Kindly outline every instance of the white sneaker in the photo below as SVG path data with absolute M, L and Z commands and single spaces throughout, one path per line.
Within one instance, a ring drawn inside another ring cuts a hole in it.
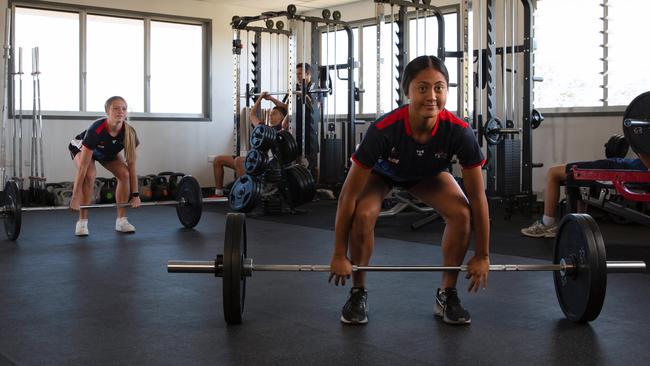
M 558 228 L 557 224 L 553 224 L 548 226 L 544 225 L 540 219 L 530 226 L 526 228 L 521 229 L 521 233 L 526 236 L 530 237 L 539 238 L 543 237 L 548 238 L 553 238 L 557 235 Z
M 131 224 L 128 222 L 126 217 L 122 218 L 120 218 L 116 219 L 116 221 L 115 230 L 119 232 L 128 233 L 134 233 L 135 231 L 135 227 Z
M 78 220 L 76 223 L 75 231 L 75 235 L 80 236 L 88 236 L 89 234 L 88 225 L 88 221 L 86 220 Z

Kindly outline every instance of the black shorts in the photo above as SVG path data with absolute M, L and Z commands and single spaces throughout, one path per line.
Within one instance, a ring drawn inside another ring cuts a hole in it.
M 73 161 L 75 157 L 80 151 L 80 149 L 76 146 L 71 143 L 70 143 L 68 147 L 71 157 Z M 102 159 L 96 159 L 94 155 L 93 154 L 93 159 L 100 162 L 109 162 L 114 160 L 118 157 L 117 156 L 109 157 Z
M 72 159 L 73 161 L 75 157 L 80 151 L 80 149 L 72 144 L 71 142 L 68 146 L 68 148 Z
M 397 187 L 406 189 L 410 189 L 422 181 L 426 179 L 432 178 L 436 176 L 425 178 L 418 180 L 398 181 L 379 172 L 373 170 L 371 173 L 382 179 L 383 182 L 387 184 L 390 188 Z

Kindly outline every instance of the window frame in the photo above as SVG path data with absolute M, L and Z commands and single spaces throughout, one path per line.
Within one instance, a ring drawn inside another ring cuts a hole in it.
M 16 8 L 27 8 L 40 10 L 66 12 L 78 14 L 79 20 L 79 111 L 45 110 L 41 112 L 43 119 L 57 119 L 78 120 L 97 117 L 98 111 L 86 111 L 86 57 L 87 53 L 86 40 L 86 15 L 94 15 L 142 20 L 144 27 L 144 58 L 142 67 L 144 68 L 143 90 L 144 94 L 144 112 L 129 112 L 130 118 L 141 121 L 210 121 L 212 113 L 212 90 L 211 86 L 212 72 L 212 19 L 171 15 L 139 11 L 114 9 L 101 7 L 30 0 L 10 0 L 8 5 L 11 13 L 11 33 L 10 46 L 13 51 L 15 47 L 15 24 Z M 202 32 L 202 99 L 202 113 L 153 113 L 149 111 L 151 103 L 150 72 L 151 68 L 150 47 L 151 21 L 201 26 Z M 9 77 L 9 93 L 14 87 L 13 78 Z M 23 117 L 31 117 L 32 111 L 23 110 Z M 13 101 L 9 98 L 10 107 L 9 112 L 14 111 Z M 11 66 L 10 72 L 14 71 Z

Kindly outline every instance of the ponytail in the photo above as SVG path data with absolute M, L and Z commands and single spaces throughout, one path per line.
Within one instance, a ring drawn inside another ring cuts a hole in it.
M 136 155 L 136 144 L 137 138 L 136 134 L 135 129 L 128 124 L 124 120 L 123 125 L 125 134 L 124 137 L 124 153 L 127 164 L 131 162 L 135 161 Z

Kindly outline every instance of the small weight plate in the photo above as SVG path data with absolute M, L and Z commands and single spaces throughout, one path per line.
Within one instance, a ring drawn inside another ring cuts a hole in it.
M 176 205 L 177 215 L 181 224 L 187 228 L 192 228 L 196 226 L 200 220 L 202 212 L 202 197 L 200 185 L 194 177 L 186 175 L 179 182 L 177 186 L 177 196 L 178 204 Z

